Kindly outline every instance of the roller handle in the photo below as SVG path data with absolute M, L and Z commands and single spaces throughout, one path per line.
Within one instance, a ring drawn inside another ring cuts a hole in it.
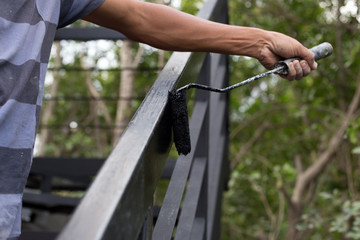
M 329 56 L 332 54 L 333 50 L 333 48 L 331 44 L 327 42 L 324 42 L 310 49 L 310 51 L 314 53 L 315 57 L 314 55 L 315 62 L 316 61 Z M 274 68 L 278 68 L 282 67 L 283 68 L 278 71 L 279 74 L 286 75 L 289 73 L 289 63 L 296 60 L 301 60 L 300 58 L 296 57 L 294 58 L 292 58 L 277 62 L 274 67 Z

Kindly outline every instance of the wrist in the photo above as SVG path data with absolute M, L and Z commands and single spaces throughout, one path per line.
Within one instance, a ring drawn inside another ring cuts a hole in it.
M 270 49 L 271 49 L 272 43 L 271 38 L 272 40 L 272 32 L 260 29 L 258 29 L 256 44 L 255 48 L 254 53 L 251 57 L 253 57 L 259 60 L 260 61 L 264 59 Z
M 254 58 L 260 60 L 264 54 L 265 51 L 268 50 L 271 45 L 271 32 L 256 28 L 250 28 L 244 27 L 242 33 L 243 37 L 239 43 L 240 43 L 239 48 L 239 55 L 242 55 Z

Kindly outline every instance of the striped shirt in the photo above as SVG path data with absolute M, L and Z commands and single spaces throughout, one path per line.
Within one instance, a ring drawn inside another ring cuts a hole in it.
M 104 0 L 0 0 L 0 240 L 19 236 L 21 229 L 21 205 L 23 192 L 31 165 L 36 129 L 39 119 L 45 76 L 52 43 L 57 28 L 65 26 L 90 13 L 98 7 Z

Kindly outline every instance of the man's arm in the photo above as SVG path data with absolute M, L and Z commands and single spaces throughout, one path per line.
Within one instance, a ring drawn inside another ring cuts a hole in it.
M 300 78 L 310 73 L 311 69 L 316 69 L 317 65 L 314 59 L 314 55 L 306 48 L 294 39 L 282 34 L 275 32 L 265 31 L 260 29 L 227 25 L 201 19 L 191 15 L 176 10 L 166 6 L 134 0 L 106 0 L 101 6 L 84 19 L 93 23 L 116 30 L 124 34 L 129 38 L 161 49 L 175 51 L 212 52 L 253 57 L 259 60 L 266 68 L 271 69 L 277 61 L 283 58 L 299 57 L 305 60 L 299 61 L 294 61 L 290 66 L 290 74 L 284 78 L 291 80 Z

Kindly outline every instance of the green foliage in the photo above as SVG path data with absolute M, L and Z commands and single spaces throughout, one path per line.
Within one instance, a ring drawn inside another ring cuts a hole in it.
M 360 119 L 359 117 L 356 121 L 352 121 L 350 124 L 350 125 L 347 130 L 347 134 L 346 136 L 353 145 L 355 145 L 356 146 L 352 149 L 352 153 L 355 154 L 360 154 L 360 138 L 359 134 L 360 130 Z
M 188 13 L 195 15 L 200 10 L 203 5 L 203 0 L 182 0 L 181 3 L 181 10 Z
M 318 62 L 319 68 L 301 81 L 288 82 L 277 77 L 271 77 L 233 91 L 231 95 L 231 160 L 238 163 L 231 176 L 230 189 L 225 195 L 223 209 L 223 239 L 259 239 L 260 235 L 270 239 L 285 239 L 288 221 L 286 214 L 281 215 L 282 204 L 281 195 L 284 188 L 291 196 L 298 173 L 294 160 L 296 155 L 300 157 L 304 170 L 313 163 L 321 152 L 325 151 L 331 138 L 342 120 L 355 91 L 359 62 L 359 42 L 355 40 L 358 33 L 359 15 L 353 16 L 347 15 L 342 7 L 341 23 L 336 22 L 337 1 L 286 1 L 230 0 L 229 6 L 231 24 L 255 27 L 281 32 L 294 37 L 306 46 L 311 47 L 325 41 L 330 42 L 334 48 L 334 55 Z M 301 220 L 297 227 L 300 239 L 330 239 L 336 235 L 349 238 L 355 236 L 349 227 L 343 234 L 337 231 L 330 232 L 330 228 L 335 226 L 336 219 L 346 215 L 341 212 L 342 204 L 347 200 L 354 203 L 359 189 L 349 192 L 349 183 L 359 187 L 359 180 L 355 177 L 359 170 L 357 158 L 360 151 L 359 136 L 360 122 L 358 118 L 350 126 L 347 132 L 344 146 L 334 159 L 317 186 L 314 198 L 304 209 Z M 266 70 L 255 60 L 241 57 L 231 56 L 231 84 L 238 82 Z M 274 221 L 267 214 L 263 199 L 265 197 L 276 219 L 282 222 L 280 230 L 271 227 Z M 265 125 L 264 130 L 244 155 L 238 156 L 240 152 Z M 330 194 L 331 199 L 323 199 L 324 192 L 332 192 L 337 189 L 338 194 Z M 254 187 L 255 182 L 266 195 L 262 196 Z M 349 159 L 347 164 L 351 164 L 350 170 L 346 170 L 344 159 Z M 277 231 L 279 232 L 278 238 L 272 238 Z M 288 210 L 289 205 L 287 201 L 284 211 Z M 339 23 L 343 27 L 336 27 Z
M 343 204 L 341 208 L 341 214 L 340 214 L 331 222 L 331 226 L 330 231 L 334 233 L 334 235 L 338 235 L 343 236 L 349 239 L 360 239 L 360 201 L 354 201 L 352 202 L 348 200 L 343 203 Z

